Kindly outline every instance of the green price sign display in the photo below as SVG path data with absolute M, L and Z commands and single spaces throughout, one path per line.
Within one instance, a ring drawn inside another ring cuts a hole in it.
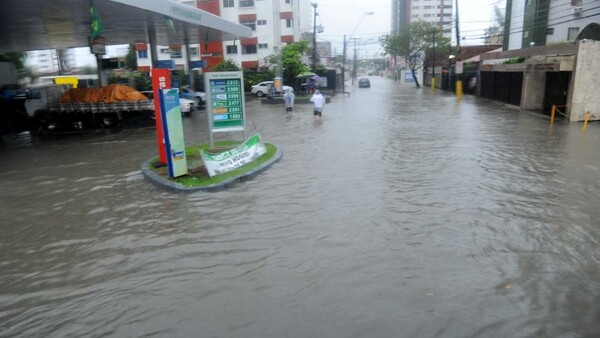
M 208 104 L 208 108 L 210 112 L 210 124 L 211 128 L 214 132 L 221 131 L 243 130 L 244 124 L 244 105 L 243 80 L 241 72 L 219 72 L 215 73 L 207 73 L 207 78 L 209 93 Z
M 211 145 L 213 145 L 213 133 L 219 132 L 242 131 L 244 139 L 246 138 L 245 127 L 245 108 L 244 89 L 243 72 L 238 71 L 232 72 L 209 72 L 205 74 L 205 88 L 207 95 L 207 116 L 210 133 L 209 134 Z

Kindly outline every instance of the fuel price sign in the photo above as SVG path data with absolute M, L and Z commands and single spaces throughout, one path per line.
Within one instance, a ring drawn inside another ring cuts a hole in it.
M 207 114 L 210 133 L 211 146 L 213 145 L 212 134 L 216 132 L 244 131 L 243 137 L 246 138 L 245 131 L 245 107 L 244 90 L 243 73 L 240 71 L 232 72 L 209 72 L 205 74 L 205 89 L 207 93 Z
M 243 81 L 242 72 L 217 72 L 206 74 L 209 92 L 209 100 L 208 105 L 210 112 L 210 127 L 214 132 L 223 131 L 228 131 L 243 130 L 244 126 L 244 102 Z

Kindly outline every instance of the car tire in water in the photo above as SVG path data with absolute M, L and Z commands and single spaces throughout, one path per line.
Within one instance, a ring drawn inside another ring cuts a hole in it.
M 117 126 L 118 122 L 118 117 L 114 114 L 104 114 L 99 117 L 99 123 L 101 127 L 109 128 L 113 128 Z
M 256 96 L 259 97 L 261 97 L 265 94 L 263 92 L 259 90 L 259 91 L 256 92 Z

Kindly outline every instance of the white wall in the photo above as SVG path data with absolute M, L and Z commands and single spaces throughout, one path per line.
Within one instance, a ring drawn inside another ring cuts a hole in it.
M 572 92 L 570 115 L 570 121 L 583 121 L 585 113 L 589 111 L 592 115 L 592 120 L 600 120 L 600 91 L 600 84 L 598 80 L 600 77 L 600 58 L 597 56 L 600 55 L 600 41 L 594 41 L 588 40 L 578 42 L 578 50 L 573 78 L 574 78 Z
M 521 49 L 523 37 L 523 22 L 524 14 L 525 0 L 513 0 L 512 4 L 511 13 L 511 24 L 510 29 L 508 46 L 508 50 Z
M 586 0 L 582 1 L 582 6 L 571 6 L 571 0 L 560 0 L 558 1 L 551 1 L 550 8 L 548 26 L 554 28 L 553 34 L 546 37 L 546 44 L 559 43 L 568 41 L 568 31 L 569 27 L 578 27 L 580 32 L 589 24 L 594 22 L 598 22 L 598 14 L 600 14 L 600 1 L 592 1 Z M 595 15 L 597 16 L 588 17 L 588 16 Z

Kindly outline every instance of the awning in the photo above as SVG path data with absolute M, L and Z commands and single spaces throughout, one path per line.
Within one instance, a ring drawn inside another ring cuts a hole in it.
M 252 36 L 252 30 L 245 26 L 231 22 L 192 6 L 169 0 L 95 0 L 95 6 L 103 24 L 103 35 L 107 45 L 112 45 L 149 42 L 148 31 L 154 29 L 156 33 L 156 42 L 161 45 L 180 44 L 184 43 L 186 33 L 191 43 L 240 39 Z M 9 52 L 80 47 L 89 47 L 90 23 L 90 2 L 78 0 L 3 0 L 0 15 L 0 52 Z

